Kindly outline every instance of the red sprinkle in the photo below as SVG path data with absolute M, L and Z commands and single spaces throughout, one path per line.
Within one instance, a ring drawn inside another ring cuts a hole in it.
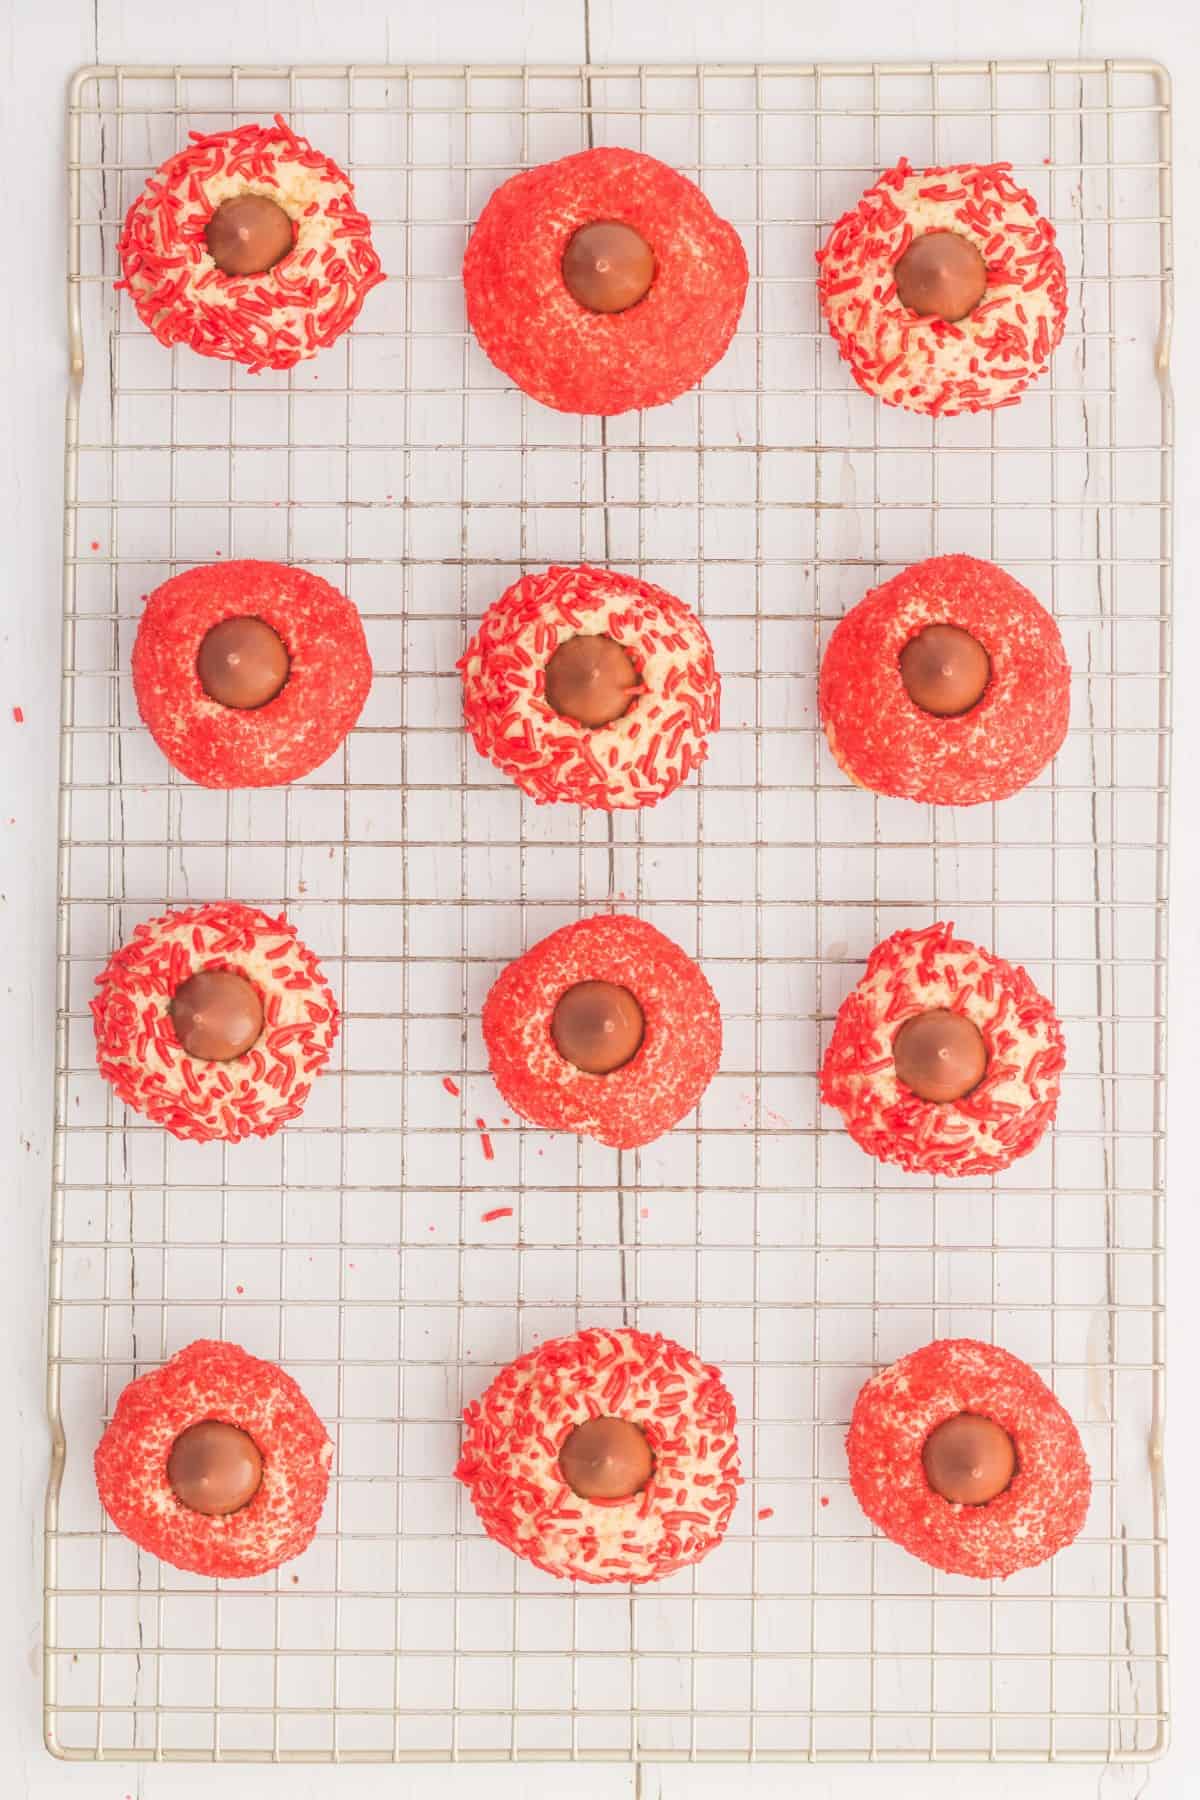
M 757 1514 L 758 1520 L 765 1520 L 774 1516 L 774 1508 L 768 1506 L 759 1509 Z
M 477 1117 L 475 1122 L 480 1134 L 482 1150 L 485 1159 L 489 1161 L 494 1160 L 494 1152 L 490 1136 L 486 1128 L 486 1121 L 481 1117 Z
M 449 1075 L 442 1078 L 442 1084 L 446 1092 L 454 1097 L 460 1097 L 460 1089 Z
M 19 704 L 12 707 L 12 717 L 17 724 L 24 724 L 25 716 L 22 708 Z
M 481 1221 L 487 1223 L 505 1217 L 512 1217 L 514 1208 L 505 1206 L 495 1208 L 485 1212 L 481 1216 Z

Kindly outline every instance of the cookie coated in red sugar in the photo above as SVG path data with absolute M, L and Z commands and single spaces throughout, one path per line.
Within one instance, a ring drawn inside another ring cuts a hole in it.
M 997 565 L 967 555 L 945 555 L 914 564 L 867 594 L 836 626 L 823 656 L 819 682 L 819 713 L 832 754 L 850 779 L 878 793 L 941 805 L 971 805 L 1005 799 L 1036 778 L 1060 749 L 1069 725 L 1071 673 L 1057 623 L 1032 593 Z M 940 716 L 917 705 L 902 679 L 900 655 L 927 627 L 951 625 L 978 641 L 991 667 L 979 701 L 957 716 Z
M 91 1003 L 100 1073 L 112 1084 L 120 1101 L 181 1139 L 203 1142 L 270 1136 L 301 1114 L 316 1074 L 328 1061 L 340 1025 L 337 1004 L 314 955 L 303 945 L 288 920 L 236 902 L 219 902 L 172 912 L 139 925 L 97 979 L 98 992 Z M 205 971 L 228 971 L 245 979 L 258 995 L 262 1010 L 262 1029 L 254 1045 L 231 1061 L 214 1061 L 184 1051 L 173 1023 L 171 1007 L 176 993 L 192 976 Z
M 304 1552 L 314 1536 L 327 1493 L 333 1448 L 323 1425 L 294 1379 L 277 1365 L 252 1356 L 234 1342 L 198 1339 L 161 1366 L 133 1380 L 123 1391 L 94 1455 L 98 1497 L 112 1522 L 131 1541 L 178 1569 L 213 1578 L 246 1578 L 261 1575 Z M 181 1502 L 168 1476 L 168 1464 L 177 1439 L 200 1422 L 222 1420 L 250 1436 L 261 1458 L 261 1480 L 251 1499 L 237 1511 L 216 1517 Z
M 646 581 L 605 568 L 555 566 L 544 572 L 523 575 L 488 609 L 458 665 L 462 674 L 464 719 L 477 748 L 539 804 L 559 801 L 608 810 L 648 807 L 673 792 L 707 757 L 707 734 L 720 726 L 720 683 L 709 638 L 697 616 L 677 598 Z M 597 729 L 557 712 L 547 699 L 546 670 L 556 651 L 577 636 L 605 637 L 622 648 L 633 663 L 637 681 L 626 712 Z
M 821 309 L 858 385 L 889 404 L 936 417 L 1013 405 L 1033 380 L 1044 373 L 1063 335 L 1067 309 L 1067 279 L 1052 225 L 1039 212 L 1033 196 L 1013 180 L 1010 163 L 958 165 L 915 171 L 903 157 L 835 224 L 818 254 Z M 896 270 L 916 239 L 941 233 L 964 242 L 979 266 L 983 296 L 964 317 L 952 318 L 917 311 L 900 298 Z
M 1034 1369 L 1004 1349 L 971 1339 L 937 1340 L 905 1356 L 870 1379 L 858 1393 L 846 1441 L 851 1487 L 865 1514 L 887 1537 L 937 1570 L 982 1579 L 1003 1578 L 1040 1564 L 1072 1542 L 1086 1523 L 1092 1479 L 1079 1433 L 1067 1411 Z M 981 1505 L 946 1500 L 930 1483 L 923 1458 L 930 1435 L 947 1421 L 965 1413 L 993 1421 L 1010 1437 L 1017 1465 L 1008 1486 Z
M 698 185 L 648 154 L 615 147 L 598 147 L 516 174 L 491 194 L 470 237 L 463 265 L 468 320 L 486 356 L 524 392 L 551 408 L 566 412 L 608 415 L 667 403 L 697 384 L 725 353 L 740 319 L 748 282 L 747 257 L 737 230 L 717 216 Z M 573 294 L 564 276 L 564 256 L 577 232 L 601 222 L 629 227 L 652 255 L 650 286 L 635 303 L 619 311 L 594 311 Z
M 701 1560 L 721 1541 L 733 1511 L 741 1479 L 734 1404 L 718 1371 L 672 1340 L 631 1328 L 590 1329 L 540 1345 L 503 1369 L 480 1398 L 466 1406 L 463 1448 L 456 1475 L 467 1486 L 478 1517 L 490 1537 L 552 1575 L 589 1583 L 649 1582 Z M 622 1419 L 644 1433 L 654 1462 L 648 1482 L 628 1499 L 584 1499 L 565 1481 L 559 1458 L 566 1440 L 579 1425 L 596 1418 Z
M 189 779 L 210 789 L 283 785 L 301 779 L 333 755 L 360 715 L 371 685 L 372 667 L 361 619 L 353 603 L 325 580 L 302 569 L 265 561 L 243 559 L 192 568 L 170 578 L 148 596 L 131 655 L 134 691 L 141 716 L 166 758 Z M 220 703 L 202 685 L 197 662 L 208 632 L 233 619 L 261 620 L 279 635 L 288 656 L 285 684 L 268 703 L 247 708 Z
M 163 345 L 184 344 L 201 354 L 241 363 L 251 372 L 288 369 L 332 344 L 353 323 L 369 290 L 385 278 L 371 241 L 369 220 L 356 207 L 352 182 L 338 166 L 277 117 L 271 126 L 249 123 L 216 134 L 191 133 L 189 144 L 162 165 L 130 207 L 118 245 L 126 287 L 142 321 Z M 245 273 L 225 272 L 210 247 L 210 227 L 221 206 L 249 198 L 272 201 L 290 221 L 292 244 L 273 264 Z
M 910 1170 L 945 1176 L 976 1176 L 999 1172 L 1035 1147 L 1054 1118 L 1065 1061 L 1063 1031 L 1050 1001 L 1038 991 L 1025 970 L 966 940 L 955 939 L 950 923 L 937 923 L 920 930 L 899 930 L 878 944 L 869 957 L 865 974 L 841 1004 L 821 1072 L 822 1100 L 842 1112 L 849 1134 L 867 1154 Z M 964 1096 L 941 1104 L 922 1098 L 897 1075 L 895 1041 L 906 1022 L 930 1011 L 959 1014 L 978 1030 L 987 1055 L 983 1078 Z
M 600 915 L 575 922 L 552 933 L 503 970 L 484 1001 L 482 1025 L 492 1073 L 502 1097 L 524 1119 L 548 1129 L 573 1131 L 615 1148 L 629 1149 L 650 1143 L 679 1123 L 697 1104 L 719 1066 L 723 1030 L 717 1000 L 702 970 L 682 949 L 648 923 L 628 915 Z M 561 1055 L 551 1029 L 559 1001 L 576 983 L 610 983 L 633 994 L 644 1018 L 644 1035 L 633 1059 L 605 1074 L 588 1073 Z

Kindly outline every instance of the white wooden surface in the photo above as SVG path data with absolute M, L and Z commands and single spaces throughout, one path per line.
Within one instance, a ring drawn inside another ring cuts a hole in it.
M 1 1141 L 9 1222 L 8 1254 L 0 1265 L 0 1353 L 11 1375 L 0 1406 L 7 1429 L 9 1479 L 0 1490 L 0 1795 L 166 1796 L 216 1792 L 228 1796 L 443 1795 L 633 1795 L 634 1774 L 622 1768 L 272 1770 L 66 1767 L 52 1763 L 39 1746 L 40 1514 L 47 1446 L 42 1416 L 44 1249 L 49 1157 L 61 429 L 65 353 L 62 314 L 61 102 L 68 71 L 89 60 L 197 61 L 580 60 L 585 49 L 583 0 L 528 0 L 499 8 L 474 0 L 443 0 L 437 11 L 402 0 L 342 0 L 332 9 L 307 0 L 209 0 L 205 8 L 180 9 L 142 0 L 7 0 L 0 12 L 10 256 L 3 302 L 9 432 L 0 451 L 8 526 L 2 628 L 0 854 L 6 933 L 3 1057 L 12 1123 Z M 1176 76 L 1178 320 L 1173 369 L 1179 404 L 1176 670 L 1188 672 L 1199 648 L 1189 576 L 1196 567 L 1200 451 L 1191 452 L 1192 396 L 1200 383 L 1200 356 L 1188 331 L 1200 282 L 1200 232 L 1193 217 L 1200 191 L 1200 52 L 1191 0 L 1146 0 L 1134 13 L 1111 0 L 982 6 L 937 0 L 903 11 L 890 0 L 862 0 L 855 14 L 788 4 L 591 3 L 592 60 L 1003 56 L 1097 54 L 1158 56 Z M 1172 1559 L 1175 1744 L 1165 1761 L 1148 1769 L 735 1769 L 643 1771 L 641 1792 L 677 1800 L 744 1787 L 755 1795 L 892 1793 L 1010 1795 L 1180 1796 L 1194 1792 L 1200 1769 L 1200 1727 L 1193 1700 L 1200 1668 L 1200 1556 L 1187 1540 L 1190 1485 L 1200 1477 L 1200 1456 L 1186 1429 L 1192 1373 L 1200 1346 L 1200 1321 L 1177 1272 L 1171 1330 L 1173 1416 L 1168 1475 L 1178 1523 Z M 1189 1090 L 1200 1070 L 1196 993 L 1200 975 L 1200 930 L 1190 898 L 1199 870 L 1189 772 L 1200 750 L 1200 721 L 1180 678 L 1177 712 L 1171 1059 L 1174 1135 L 1170 1268 L 1182 1273 L 1200 1246 L 1187 1179 Z

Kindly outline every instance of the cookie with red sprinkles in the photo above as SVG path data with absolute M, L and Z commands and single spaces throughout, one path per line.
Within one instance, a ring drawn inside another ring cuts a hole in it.
M 271 126 L 249 123 L 210 135 L 191 133 L 188 145 L 164 162 L 130 207 L 118 245 L 126 288 L 142 321 L 165 347 L 183 343 L 200 354 L 243 364 L 251 373 L 288 369 L 331 345 L 353 322 L 371 288 L 385 279 L 370 233 L 370 223 L 356 205 L 353 186 L 345 172 L 277 116 Z M 211 225 L 224 204 L 266 200 L 282 211 L 283 251 L 271 264 L 245 273 L 227 272 L 214 255 Z
M 99 1071 L 113 1086 L 120 1101 L 182 1139 L 202 1142 L 270 1136 L 301 1114 L 314 1078 L 328 1060 L 340 1026 L 337 1004 L 315 956 L 301 942 L 289 921 L 237 902 L 218 902 L 171 912 L 139 925 L 97 978 L 98 992 L 91 1002 Z M 229 972 L 251 986 L 261 1005 L 262 1029 L 248 1050 L 230 1060 L 213 1060 L 184 1050 L 173 1022 L 172 1003 L 189 978 L 210 971 Z
M 551 408 L 570 413 L 610 415 L 669 402 L 697 384 L 725 353 L 740 319 L 748 283 L 747 257 L 736 229 L 717 215 L 697 184 L 653 157 L 631 150 L 605 145 L 515 174 L 490 196 L 469 240 L 462 270 L 469 323 L 487 357 L 524 392 Z M 572 290 L 567 252 L 579 233 L 600 225 L 618 227 L 641 254 L 648 284 L 634 301 L 618 310 L 596 310 Z
M 652 1582 L 702 1559 L 721 1541 L 733 1511 L 741 1478 L 734 1403 L 717 1370 L 671 1339 L 631 1328 L 589 1329 L 540 1345 L 503 1369 L 480 1398 L 466 1406 L 464 1442 L 456 1473 L 467 1488 L 486 1533 L 518 1555 L 557 1577 L 591 1583 Z M 582 1498 L 565 1479 L 559 1460 L 565 1442 L 580 1425 L 597 1418 L 624 1420 L 644 1434 L 654 1465 L 645 1486 L 625 1499 Z
M 125 1387 L 95 1453 L 94 1467 L 100 1501 L 113 1524 L 131 1541 L 176 1568 L 216 1579 L 260 1576 L 302 1553 L 313 1539 L 326 1497 L 333 1448 L 324 1427 L 295 1380 L 275 1364 L 258 1359 L 234 1343 L 200 1339 Z M 167 1472 L 179 1437 L 205 1421 L 220 1421 L 250 1436 L 261 1460 L 261 1476 L 251 1498 L 236 1511 L 216 1516 L 183 1503 Z
M 863 977 L 842 1002 L 821 1071 L 822 1100 L 842 1112 L 849 1134 L 867 1154 L 908 1169 L 947 1177 L 995 1174 L 1035 1148 L 1054 1118 L 1065 1061 L 1063 1030 L 1050 1001 L 1038 991 L 1025 970 L 968 941 L 955 938 L 951 923 L 937 923 L 920 930 L 899 930 L 874 947 Z M 983 1076 L 964 1096 L 941 1103 L 925 1099 L 899 1078 L 895 1042 L 907 1022 L 925 1014 L 959 1015 L 983 1040 Z
M 493 1077 L 503 1098 L 523 1119 L 547 1129 L 572 1131 L 616 1148 L 629 1149 L 650 1143 L 678 1124 L 697 1104 L 719 1067 L 722 1041 L 721 1015 L 716 997 L 702 970 L 683 950 L 646 921 L 626 915 L 608 914 L 582 919 L 552 933 L 503 970 L 484 1001 L 482 1027 Z M 581 984 L 607 984 L 632 996 L 643 1018 L 643 1035 L 633 1057 L 607 1073 L 593 1073 L 567 1059 L 556 1042 L 554 1027 L 562 997 Z
M 192 781 L 209 788 L 258 787 L 287 784 L 301 779 L 333 755 L 360 715 L 371 685 L 372 667 L 362 622 L 354 603 L 323 579 L 300 568 L 263 561 L 244 559 L 188 569 L 172 577 L 148 595 L 132 652 L 132 684 L 141 716 L 168 761 Z M 282 687 L 262 704 L 228 703 L 207 690 L 202 679 L 201 652 L 213 633 L 235 621 L 266 624 L 282 645 Z
M 1060 749 L 1069 725 L 1071 673 L 1057 623 L 1030 591 L 995 564 L 965 555 L 945 555 L 914 564 L 867 594 L 836 626 L 823 657 L 819 683 L 820 716 L 833 757 L 852 780 L 878 793 L 941 805 L 969 805 L 1005 799 L 1035 779 Z M 902 674 L 901 654 L 928 629 L 948 625 L 972 638 L 986 656 L 986 683 L 979 698 L 961 712 L 946 716 L 926 709 L 913 698 Z
M 1079 1433 L 1065 1408 L 1033 1368 L 1003 1348 L 968 1339 L 932 1341 L 870 1378 L 857 1397 L 846 1441 L 851 1487 L 863 1511 L 887 1537 L 937 1570 L 982 1579 L 1003 1578 L 1040 1564 L 1070 1544 L 1082 1529 L 1090 1505 L 1091 1475 Z M 980 1505 L 949 1500 L 931 1485 L 924 1458 L 931 1433 L 962 1414 L 993 1421 L 1011 1439 L 1016 1469 L 1005 1489 Z
M 609 569 L 555 566 L 544 572 L 523 575 L 488 609 L 458 665 L 462 675 L 464 717 L 477 749 L 539 804 L 560 801 L 611 811 L 649 806 L 673 792 L 707 758 L 707 734 L 720 726 L 720 683 L 709 638 L 698 618 L 685 604 L 656 585 Z M 547 697 L 546 671 L 557 651 L 578 637 L 607 639 L 624 651 L 636 672 L 625 712 L 595 728 L 556 711 Z
M 838 220 L 818 254 L 820 307 L 858 385 L 886 403 L 937 417 L 1014 405 L 1031 382 L 1043 374 L 1063 335 L 1067 309 L 1066 274 L 1052 224 L 1040 214 L 1033 196 L 1012 179 L 1011 164 L 965 164 L 916 171 L 903 158 L 864 193 L 855 208 Z M 978 299 L 962 317 L 941 316 L 905 303 L 900 291 L 911 291 L 897 269 L 914 243 L 935 233 L 956 238 L 961 258 L 972 258 L 979 271 Z

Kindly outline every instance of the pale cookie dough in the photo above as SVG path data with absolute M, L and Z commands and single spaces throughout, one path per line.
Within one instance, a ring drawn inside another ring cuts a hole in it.
M 1067 304 L 1066 275 L 1051 223 L 1039 214 L 1034 197 L 1012 180 L 1010 164 L 955 166 L 916 171 L 902 158 L 837 222 L 818 254 L 820 306 L 859 386 L 891 405 L 939 417 L 1014 404 L 1031 381 L 1043 374 L 1063 334 Z M 975 244 L 988 267 L 986 298 L 966 317 L 956 322 L 914 313 L 898 298 L 892 270 L 915 236 L 934 231 L 953 232 Z

